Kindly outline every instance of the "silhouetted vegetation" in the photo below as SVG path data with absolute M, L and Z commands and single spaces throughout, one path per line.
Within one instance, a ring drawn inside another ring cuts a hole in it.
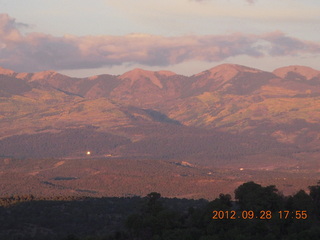
M 13 196 L 0 199 L 0 239 L 33 239 L 94 240 L 134 239 L 181 240 L 218 240 L 263 239 L 267 240 L 280 239 L 320 239 L 320 185 L 310 186 L 310 194 L 302 190 L 291 196 L 283 196 L 273 185 L 264 187 L 253 182 L 247 182 L 238 187 L 235 191 L 235 198 L 234 202 L 229 194 L 222 194 L 213 201 L 162 198 L 160 193 L 152 192 L 143 198 L 138 197 L 126 198 L 88 198 L 58 197 L 50 199 L 39 199 L 31 195 L 21 196 Z

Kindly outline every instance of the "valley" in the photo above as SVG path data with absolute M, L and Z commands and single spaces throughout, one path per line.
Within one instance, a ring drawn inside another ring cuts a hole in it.
M 233 190 L 244 182 L 253 181 L 265 185 L 275 185 L 285 195 L 291 195 L 301 189 L 308 190 L 308 186 L 314 185 L 316 181 L 320 176 L 320 168 L 312 170 L 301 169 L 294 166 L 290 167 L 280 167 L 250 168 L 250 166 L 217 168 L 213 167 L 194 165 L 187 162 L 183 162 L 144 159 L 102 159 L 88 158 L 86 159 L 48 159 L 36 160 L 32 159 L 20 160 L 12 160 L 4 159 L 0 165 L 0 186 L 2 196 L 18 195 L 22 196 L 31 194 L 36 197 L 68 196 L 115 197 L 123 197 L 144 196 L 151 192 L 160 192 L 162 196 L 173 198 L 180 198 L 205 199 L 212 200 L 218 197 L 220 193 L 227 193 L 233 195 Z

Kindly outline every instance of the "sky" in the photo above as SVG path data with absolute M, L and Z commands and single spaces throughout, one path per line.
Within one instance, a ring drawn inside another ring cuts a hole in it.
M 268 71 L 288 65 L 305 65 L 320 70 L 320 0 L 160 0 L 29 0 L 0 0 L 0 66 L 19 72 L 33 72 L 52 70 L 74 77 L 85 77 L 104 73 L 118 75 L 137 67 L 149 70 L 170 70 L 182 75 L 192 75 L 224 63 L 240 64 Z

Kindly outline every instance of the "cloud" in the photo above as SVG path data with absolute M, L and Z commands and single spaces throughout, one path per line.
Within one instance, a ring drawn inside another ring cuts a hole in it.
M 28 27 L 28 25 L 26 24 L 16 22 L 15 19 L 11 18 L 8 14 L 0 14 L 0 36 L 1 40 L 6 40 L 13 41 L 17 40 L 21 38 L 21 33 L 20 35 L 19 29 L 23 28 L 24 27 Z
M 243 0 L 250 4 L 253 4 L 258 1 L 256 0 Z M 210 0 L 192 0 L 190 1 L 203 2 L 208 1 Z
M 248 34 L 212 35 L 204 35 L 200 36 L 194 35 L 170 37 L 166 37 L 157 35 L 137 34 L 132 34 L 121 36 L 84 36 L 80 37 L 69 35 L 58 37 L 42 33 L 34 33 L 22 34 L 19 29 L 28 25 L 18 23 L 12 18 L 3 13 L 0 17 L 0 66 L 12 69 L 16 71 L 39 71 L 51 69 L 56 70 L 91 68 L 119 65 L 126 63 L 141 64 L 151 66 L 167 66 L 182 63 L 188 61 L 197 60 L 210 62 L 221 61 L 230 57 L 243 56 L 248 56 L 257 58 L 267 56 L 295 56 L 307 54 L 316 54 L 320 52 L 320 43 L 307 41 L 288 36 L 281 32 L 274 32 L 260 35 Z
M 258 0 L 246 0 L 246 2 L 248 2 L 249 4 L 253 4 Z

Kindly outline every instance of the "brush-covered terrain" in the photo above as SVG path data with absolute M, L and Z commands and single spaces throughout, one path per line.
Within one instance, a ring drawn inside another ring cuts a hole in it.
M 263 186 L 251 181 L 240 185 L 234 191 L 234 199 L 228 194 L 222 193 L 213 201 L 171 198 L 163 198 L 160 193 L 150 192 L 144 197 L 125 197 L 120 198 L 114 197 L 93 198 L 83 197 L 68 197 L 38 198 L 31 195 L 18 195 L 6 198 L 0 198 L 0 238 L 8 240 L 40 240 L 44 239 L 53 240 L 143 240 L 147 239 L 154 240 L 230 240 L 251 240 L 260 239 L 264 240 L 319 239 L 320 233 L 320 185 L 309 186 L 309 194 L 302 190 L 291 196 L 283 196 L 274 185 Z

